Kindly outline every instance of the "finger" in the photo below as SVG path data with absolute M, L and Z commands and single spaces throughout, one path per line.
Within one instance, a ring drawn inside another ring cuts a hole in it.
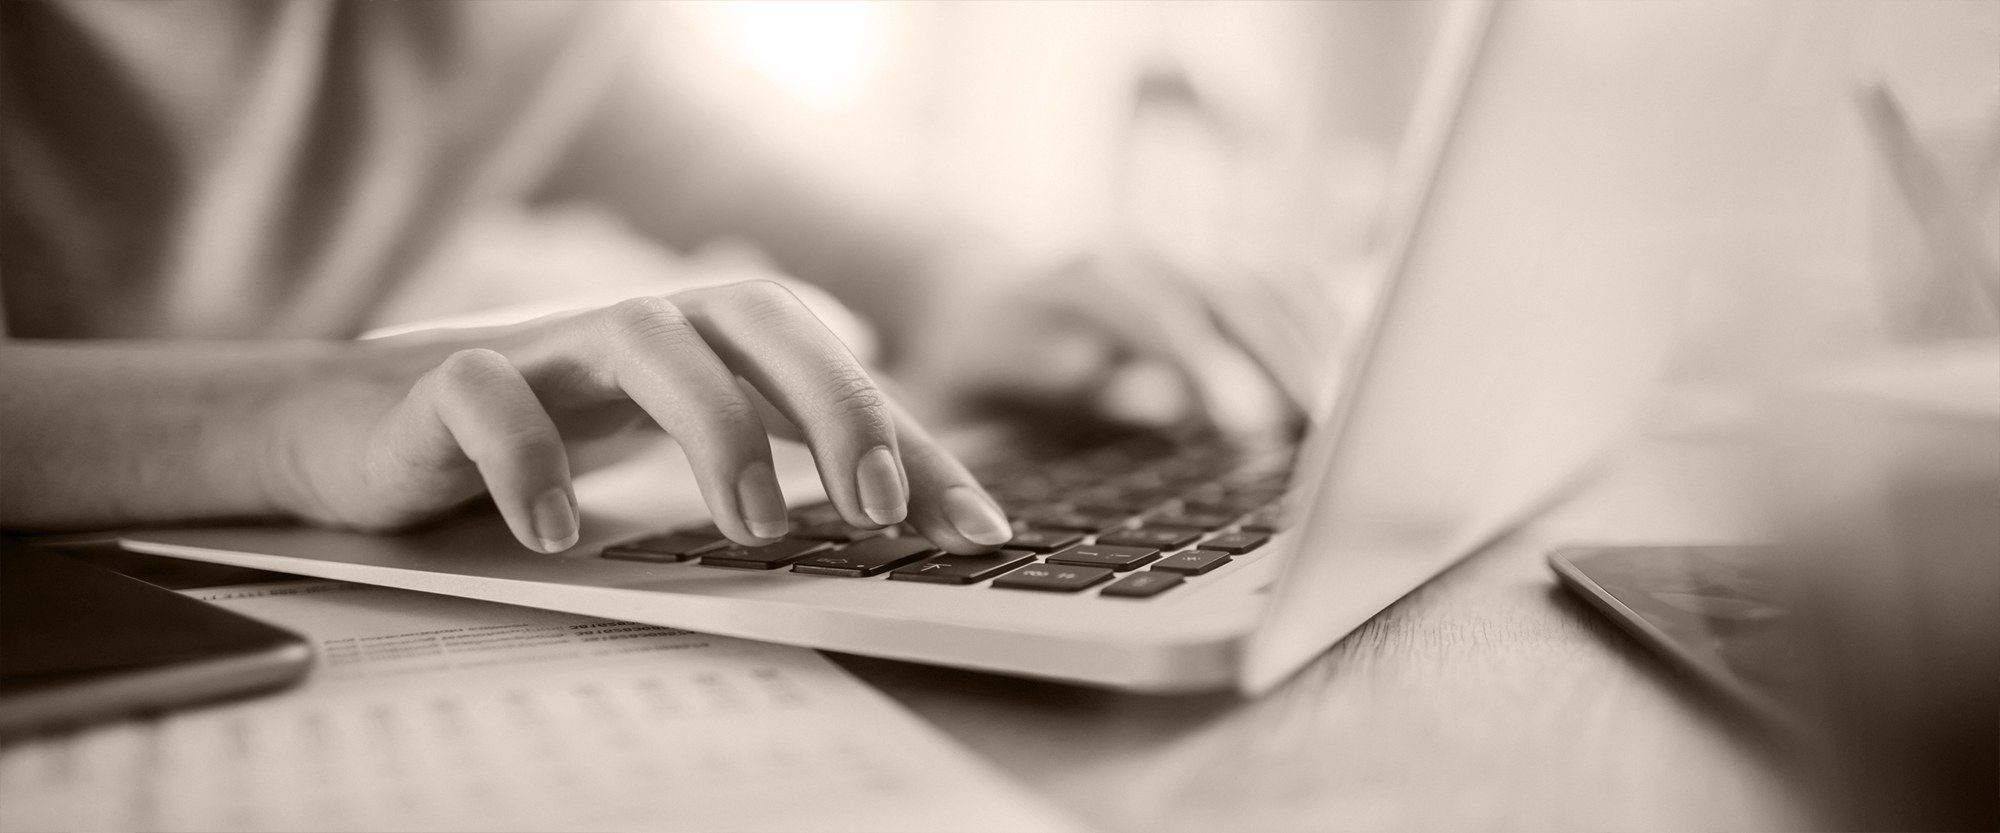
M 389 428 L 410 461 L 441 469 L 460 459 L 472 462 L 514 536 L 529 548 L 552 553 L 568 549 L 578 541 L 579 522 L 567 456 L 559 432 L 520 372 L 501 353 L 474 348 L 452 354 L 414 385 L 410 394 L 389 417 Z
M 680 307 L 664 298 L 648 297 L 622 302 L 591 317 L 594 360 L 584 372 L 603 374 L 595 382 L 628 397 L 680 443 L 717 526 L 729 539 L 748 545 L 767 544 L 788 532 L 785 502 L 773 468 L 769 440 L 755 408 L 737 385 L 736 377 L 711 350 Z
M 865 528 L 900 524 L 908 515 L 909 487 L 894 418 L 884 395 L 865 368 L 833 333 L 785 287 L 772 281 L 753 281 L 677 294 L 674 299 L 724 365 L 741 376 L 796 427 L 812 451 L 829 500 L 849 523 Z
M 1257 442 L 1279 434 L 1285 425 L 1287 406 L 1280 392 L 1256 361 L 1211 325 L 1190 322 L 1183 327 L 1176 351 L 1176 361 L 1202 405 L 1203 412 L 1223 435 L 1243 441 Z
M 1226 437 L 1253 442 L 1282 432 L 1288 411 L 1282 396 L 1261 365 L 1234 340 L 1218 328 L 1208 302 L 1192 281 L 1167 268 L 1107 265 L 1065 283 L 1070 294 L 1066 306 L 1127 345 L 1139 356 L 1164 360 L 1181 374 L 1200 406 L 1200 414 Z
M 1331 376 L 1335 357 L 1341 355 L 1342 305 L 1324 277 L 1324 268 L 1305 262 L 1273 261 L 1235 270 L 1255 277 L 1234 282 L 1225 290 L 1203 293 L 1220 330 L 1254 359 L 1295 410 L 1314 408 Z
M 1005 513 L 957 458 L 939 444 L 892 401 L 888 404 L 903 442 L 904 461 L 910 480 L 910 524 L 923 536 L 949 552 L 965 554 L 989 551 L 1013 538 Z
M 911 509 L 906 521 L 924 537 L 955 553 L 986 552 L 1013 538 L 1005 513 L 949 451 L 944 450 L 924 431 L 909 410 L 897 400 L 893 385 L 881 383 L 896 423 L 904 466 L 910 480 Z M 757 391 L 746 387 L 746 392 L 757 405 L 774 435 L 803 440 L 783 414 Z

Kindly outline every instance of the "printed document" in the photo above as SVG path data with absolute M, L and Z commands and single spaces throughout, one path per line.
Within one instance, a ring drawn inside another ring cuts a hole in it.
M 994 831 L 1073 830 L 1076 826 L 908 712 L 813 651 L 471 600 L 323 580 L 192 590 L 191 595 L 305 634 L 319 653 L 309 681 L 285 693 L 7 742 L 0 750 L 0 830 L 598 830 Z

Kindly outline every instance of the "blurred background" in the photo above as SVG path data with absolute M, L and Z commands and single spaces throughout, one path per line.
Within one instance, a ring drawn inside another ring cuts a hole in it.
M 654 4 L 640 50 L 659 83 L 833 189 L 942 218 L 1037 263 L 1110 247 L 1146 252 L 1209 282 L 1302 275 L 1287 291 L 1316 294 L 1315 316 L 1353 316 L 1373 288 L 1399 147 L 1436 32 L 1441 4 L 1408 2 L 888 2 L 884 0 L 695 0 Z M 1880 108 L 1865 105 L 1867 95 L 1886 97 L 1923 153 L 1934 160 L 1973 261 L 2000 259 L 1999 84 L 1992 55 L 2000 30 L 1993 3 L 1946 0 L 1776 1 L 1760 3 L 1684 3 L 1714 36 L 1664 36 L 1641 15 L 1576 14 L 1567 54 L 1545 56 L 1640 86 L 1683 76 L 1686 113 L 1605 112 L 1606 125 L 1658 119 L 1667 127 L 1629 146 L 1637 174 L 1680 179 L 1683 276 L 1676 310 L 1687 344 L 1677 368 L 1697 411 L 1729 408 L 1716 392 L 1906 343 L 1994 334 L 1993 290 L 1966 274 L 1908 195 L 1882 145 Z M 467 292 L 447 268 L 434 291 L 411 290 L 383 324 L 457 311 L 469 297 L 498 302 L 549 290 Z M 469 258 L 485 284 L 535 284 L 534 261 L 503 244 Z
M 1846 730 L 1828 792 L 1852 828 L 1975 827 L 1992 818 L 2000 759 L 2000 222 L 2000 3 L 1989 0 L 1691 0 L 1682 3 L 1539 3 L 1541 62 L 1575 70 L 1559 89 L 1512 99 L 1514 120 L 1564 111 L 1561 95 L 1588 94 L 1603 107 L 1540 146 L 1614 147 L 1617 164 L 1583 171 L 1544 164 L 1520 176 L 1562 180 L 1554 194 L 1615 195 L 1609 204 L 1630 209 L 1541 235 L 1600 245 L 1608 262 L 1657 272 L 1679 345 L 1646 436 L 1673 443 L 1734 443 L 1750 494 L 1739 508 L 1803 555 L 1796 591 L 1815 628 L 1820 717 Z M 1277 283 L 1295 303 L 1282 311 L 1325 338 L 1250 345 L 1269 364 L 1330 365 L 1384 277 L 1391 210 L 1411 161 L 1401 152 L 1445 13 L 1433 2 L 1042 2 L 866 0 L 692 0 L 651 4 L 638 50 L 658 90 L 819 182 L 951 229 L 1027 264 L 1050 264 L 1108 250 L 1139 255 L 1223 296 L 1246 283 Z M 479 222 L 440 265 L 400 293 L 374 324 L 400 325 L 524 301 L 582 304 L 661 289 L 614 277 L 782 271 L 746 240 L 696 239 L 668 252 L 588 205 L 519 205 Z M 1486 193 L 1517 229 L 1547 206 Z M 827 306 L 829 322 L 866 356 L 868 328 Z M 1253 315 L 1231 328 L 1240 335 L 1271 329 Z
M 659 50 L 683 57 L 667 66 L 683 82 L 730 103 L 733 111 L 796 139 L 790 149 L 825 169 L 921 189 L 1013 245 L 1044 252 L 1089 245 L 1109 234 L 1137 234 L 1208 258 L 1255 237 L 1315 241 L 1324 257 L 1348 256 L 1365 241 L 1425 59 L 1437 6 L 1419 3 L 1104 3 L 782 1 L 673 3 L 656 21 Z
M 1678 89 L 1680 112 L 1643 112 L 1659 99 L 1634 95 L 1631 111 L 1600 114 L 1633 163 L 1601 189 L 1655 188 L 1659 254 L 1673 273 L 1681 345 L 1651 430 L 1657 435 L 1740 441 L 1770 533 L 1801 553 L 1800 603 L 1815 634 L 1817 703 L 1824 725 L 1841 727 L 1826 790 L 1845 823 L 1957 826 L 1988 817 L 1995 770 L 1994 657 L 1999 648 L 2000 537 L 1992 501 L 2000 482 L 2000 3 L 1899 1 L 1680 4 L 1677 15 L 1578 11 L 1565 53 L 1540 56 L 1636 89 Z M 1146 250 L 1210 276 L 1310 274 L 1325 294 L 1316 315 L 1352 317 L 1375 286 L 1398 155 L 1438 23 L 1437 3 L 919 3 L 855 2 L 677 3 L 655 33 L 678 78 L 788 142 L 787 153 L 858 188 L 897 188 L 936 201 L 1009 246 L 1047 258 L 1109 244 Z M 1604 217 L 1606 231 L 1634 218 Z

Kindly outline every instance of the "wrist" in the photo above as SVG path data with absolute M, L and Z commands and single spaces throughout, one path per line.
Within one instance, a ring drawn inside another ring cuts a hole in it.
M 344 400 L 361 400 L 359 388 L 366 385 L 366 345 L 352 342 L 331 342 L 306 349 L 280 374 L 276 374 L 237 409 L 242 423 L 232 429 L 248 440 L 239 445 L 246 456 L 232 462 L 239 472 L 252 472 L 251 482 L 261 514 L 299 520 L 318 520 L 324 516 L 324 501 L 312 473 L 327 460 L 340 458 L 339 439 L 322 428 L 328 419 L 338 419 Z

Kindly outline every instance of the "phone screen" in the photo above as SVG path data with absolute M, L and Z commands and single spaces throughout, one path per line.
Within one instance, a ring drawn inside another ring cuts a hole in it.
M 1771 550 L 1745 546 L 1707 546 L 1703 547 L 1610 547 L 1565 549 L 1549 557 L 1558 574 L 1590 602 L 1646 642 L 1763 716 L 1790 722 L 1790 711 L 1786 706 L 1803 671 L 1796 615 L 1786 606 L 1774 575 L 1776 564 Z
M 171 707 L 290 684 L 304 676 L 312 657 L 309 645 L 295 634 L 150 584 L 59 554 L 0 538 L 0 733 L 10 734 Z

